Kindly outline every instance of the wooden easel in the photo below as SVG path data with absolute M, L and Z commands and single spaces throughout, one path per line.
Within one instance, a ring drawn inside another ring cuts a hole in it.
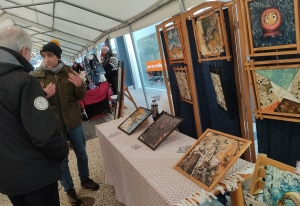
M 132 102 L 136 109 L 138 108 L 129 90 L 127 86 L 124 86 L 124 95 Z
M 125 84 L 126 71 L 124 67 L 123 70 L 123 89 L 121 95 L 122 95 L 121 100 L 121 106 L 120 113 L 119 117 L 123 117 L 124 109 L 125 109 L 124 100 L 124 96 L 126 96 L 134 105 L 136 109 L 138 108 L 128 88 Z

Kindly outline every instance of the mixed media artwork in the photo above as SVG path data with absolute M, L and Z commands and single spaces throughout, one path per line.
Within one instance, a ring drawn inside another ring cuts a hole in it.
M 140 107 L 135 111 L 123 122 L 118 126 L 118 128 L 129 135 L 140 125 L 153 113 L 153 111 L 142 107 Z
M 294 47 L 296 46 L 296 38 L 298 19 L 298 13 L 295 17 L 295 0 L 248 0 L 246 6 L 248 12 L 247 13 L 250 42 L 252 45 L 255 52 L 255 48 L 270 47 L 274 49 L 279 48 L 282 46 L 290 45 Z
M 163 29 L 164 38 L 166 45 L 168 55 L 168 59 L 170 64 L 177 63 L 181 63 L 181 62 L 185 63 L 186 61 L 184 46 L 182 36 L 181 26 L 179 17 L 174 17 L 170 19 L 169 19 L 164 28 Z
M 174 166 L 175 169 L 208 191 L 211 191 L 247 148 L 250 145 L 251 141 L 241 138 L 230 135 L 217 131 L 211 129 L 207 129 L 195 143 Z
M 255 88 L 257 92 L 258 104 L 260 108 L 260 112 L 265 113 L 273 113 L 279 115 L 294 116 L 288 114 L 295 114 L 300 115 L 300 72 L 299 68 L 290 68 L 286 67 L 282 69 L 264 69 L 252 71 L 254 76 L 255 84 Z
M 179 125 L 182 121 L 182 119 L 178 117 L 169 114 L 163 111 L 153 124 L 152 124 L 137 138 L 141 141 L 153 150 L 154 150 L 172 133 Z
M 216 95 L 216 97 L 218 105 L 226 111 L 228 110 L 226 104 L 225 96 L 224 96 L 222 84 L 221 79 L 221 70 L 219 68 L 212 66 L 210 66 L 210 70 L 212 81 Z
M 182 59 L 183 57 L 182 44 L 181 46 L 180 37 L 178 32 L 178 28 L 174 28 L 176 29 L 172 29 L 166 32 L 168 43 L 168 47 L 170 54 L 170 59 Z
M 187 68 L 185 67 L 176 67 L 175 66 L 174 71 L 176 78 L 179 90 L 182 100 L 188 102 L 188 103 L 192 103 L 192 97 L 189 84 L 188 77 Z
M 266 170 L 266 174 L 265 183 L 263 194 L 263 201 L 268 205 L 291 206 L 295 206 L 300 205 L 300 178 L 299 176 L 289 172 L 281 170 L 275 167 L 269 165 Z
M 224 52 L 224 46 L 221 27 L 220 24 L 219 14 L 218 13 L 214 13 L 213 15 L 200 19 L 196 21 L 198 37 L 198 43 L 200 47 L 201 54 L 204 56 L 210 56 L 214 55 L 215 56 L 220 55 L 220 53 Z

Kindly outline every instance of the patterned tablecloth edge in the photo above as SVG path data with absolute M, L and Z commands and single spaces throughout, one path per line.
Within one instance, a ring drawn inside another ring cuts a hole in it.
M 227 187 L 225 188 L 217 183 L 216 187 L 210 192 L 209 192 L 204 189 L 202 189 L 193 194 L 181 201 L 174 205 L 175 206 L 199 206 L 199 204 L 202 204 L 207 201 L 210 202 L 212 201 L 211 198 L 217 199 L 217 197 L 213 194 L 217 191 L 219 191 L 223 194 L 225 193 L 225 189 L 229 192 L 234 191 L 238 188 L 236 184 L 240 181 L 243 182 L 244 180 L 240 175 L 244 174 L 245 175 L 249 174 L 253 174 L 254 170 L 255 164 L 248 162 L 248 165 L 242 170 L 233 174 L 227 174 L 231 172 L 229 172 L 224 176 L 220 182 L 221 183 L 222 183 Z

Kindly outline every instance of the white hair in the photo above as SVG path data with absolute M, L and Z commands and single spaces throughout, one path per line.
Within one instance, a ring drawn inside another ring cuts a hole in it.
M 21 27 L 13 26 L 9 26 L 2 28 L 0 31 L 0 46 L 2 46 L 13 50 L 19 53 L 21 53 L 23 47 L 26 45 L 31 52 L 32 46 L 32 41 L 31 37 L 28 32 L 27 32 L 23 29 Z

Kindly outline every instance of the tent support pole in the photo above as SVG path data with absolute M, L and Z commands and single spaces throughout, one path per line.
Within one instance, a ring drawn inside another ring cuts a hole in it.
M 185 7 L 183 0 L 179 0 L 179 5 L 181 12 L 184 12 L 186 10 Z
M 134 51 L 135 56 L 137 61 L 137 64 L 139 75 L 140 78 L 143 91 L 146 104 L 147 108 L 150 108 L 146 93 L 144 82 L 142 76 L 141 66 L 140 63 L 137 58 L 138 58 L 137 54 L 138 54 L 135 42 L 134 43 L 134 39 L 132 31 L 131 24 L 129 27 L 129 31 L 131 39 L 132 39 L 132 43 Z

